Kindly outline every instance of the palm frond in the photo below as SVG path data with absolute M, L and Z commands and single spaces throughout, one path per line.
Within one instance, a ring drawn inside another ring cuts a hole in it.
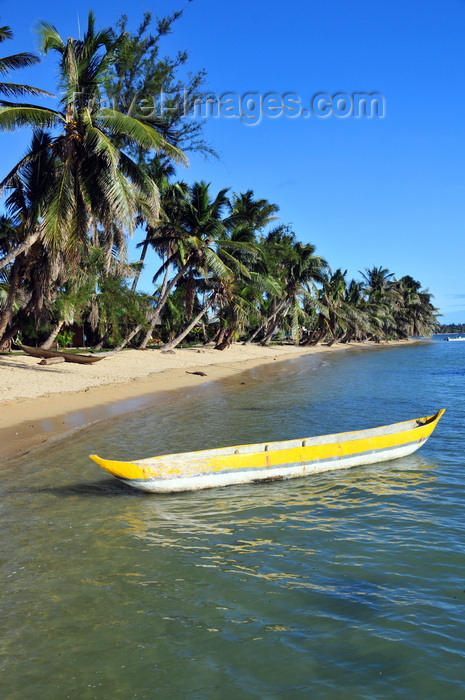
M 150 125 L 140 120 L 122 113 L 116 110 L 105 108 L 101 108 L 95 111 L 95 119 L 101 123 L 103 127 L 107 129 L 114 135 L 123 136 L 139 144 L 145 148 L 154 150 L 164 153 L 176 162 L 186 165 L 189 164 L 187 158 L 181 150 L 167 141 L 159 132 Z
M 0 93 L 1 93 L 9 97 L 13 97 L 26 95 L 54 97 L 53 94 L 41 89 L 27 85 L 22 84 L 10 83 L 6 83 L 2 82 L 0 85 Z M 0 104 L 2 104 L 1 100 Z
M 24 52 L 0 58 L 0 73 L 25 68 L 41 62 L 38 56 L 30 52 Z
M 28 104 L 14 104 L 3 101 L 0 101 L 0 130 L 7 131 L 12 131 L 19 127 L 32 125 L 37 128 L 46 128 L 56 126 L 65 122 L 64 117 L 60 113 L 50 109 Z
M 46 54 L 51 50 L 56 50 L 60 51 L 64 49 L 65 44 L 58 31 L 54 25 L 41 21 L 36 26 L 36 31 L 39 41 L 39 48 L 42 53 Z

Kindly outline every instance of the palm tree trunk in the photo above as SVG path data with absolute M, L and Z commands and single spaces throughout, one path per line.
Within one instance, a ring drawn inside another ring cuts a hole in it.
M 116 353 L 123 349 L 123 348 L 127 346 L 132 339 L 142 328 L 142 324 L 138 324 L 125 338 L 125 339 L 111 352 Z
M 159 322 L 160 318 L 158 313 L 151 318 L 150 325 L 146 333 L 139 346 L 139 349 L 145 349 L 148 343 L 152 336 L 153 331 L 155 327 Z
M 142 270 L 144 261 L 147 253 L 149 243 L 146 239 L 143 244 L 141 255 L 139 262 L 141 266 L 137 271 L 132 284 L 131 291 L 135 292 L 137 287 Z
M 259 333 L 265 329 L 273 320 L 276 315 L 280 312 L 287 302 L 287 297 L 279 304 L 267 318 L 261 326 L 259 326 L 249 339 L 242 344 L 247 345 L 251 343 Z
M 49 336 L 45 341 L 40 347 L 43 349 L 49 349 L 55 340 L 62 327 L 64 324 L 64 320 L 60 320 L 52 331 Z
M 276 321 L 270 326 L 270 328 L 263 339 L 262 338 L 261 344 L 266 346 L 269 345 L 273 335 L 275 332 L 278 325 L 278 320 L 274 320 Z
M 219 328 L 219 329 L 215 336 L 213 339 L 214 343 L 215 341 L 215 345 L 214 349 L 219 349 L 219 346 L 223 343 L 226 331 L 226 329 L 224 328 Z
M 198 314 L 189 324 L 177 337 L 165 344 L 160 348 L 162 352 L 167 352 L 174 349 L 188 334 L 200 320 L 207 311 L 213 302 L 213 298 L 211 296 L 205 303 L 201 310 Z
M 223 351 L 232 345 L 234 339 L 235 331 L 235 324 L 228 329 L 225 329 L 221 340 L 219 339 L 214 349 Z
M 163 284 L 162 286 L 161 295 L 159 299 L 158 303 L 153 312 L 160 314 L 161 310 L 165 304 L 171 291 L 187 270 L 190 266 L 190 262 L 187 262 L 178 272 L 175 276 L 166 286 L 165 290 L 163 292 Z
M 160 302 L 155 309 L 152 316 L 150 321 L 150 325 L 142 341 L 139 346 L 140 349 L 145 349 L 152 335 L 153 331 L 155 327 L 160 321 Z M 165 298 L 168 285 L 169 269 L 169 265 L 165 272 L 164 278 L 160 292 L 160 298 Z
M 189 265 L 185 265 L 180 269 L 176 275 L 166 286 L 165 290 L 159 300 L 157 305 L 150 314 L 149 319 L 151 327 L 150 332 L 151 335 L 153 328 L 159 320 L 161 311 L 167 300 L 170 292 L 173 287 L 182 276 Z M 127 346 L 127 345 L 137 333 L 141 331 L 145 324 L 138 324 L 118 346 L 114 350 L 114 352 L 118 352 Z M 139 348 L 145 348 L 150 336 L 146 334 Z M 145 345 L 142 344 L 146 341 Z
M 13 309 L 14 301 L 19 284 L 19 275 L 20 261 L 16 259 L 12 267 L 10 277 L 8 294 L 4 309 L 0 314 L 0 338 L 1 340 L 13 315 Z
M 3 344 L 11 340 L 14 336 L 22 327 L 25 318 L 29 317 L 33 311 L 34 307 L 34 300 L 32 296 L 31 298 L 23 309 L 22 308 L 20 314 L 16 314 L 13 318 L 13 325 L 9 329 L 4 331 L 3 336 L 0 336 L 0 344 L 4 345 Z M 18 320 L 18 315 L 20 317 Z
M 207 344 L 209 342 L 205 324 L 202 320 L 202 332 L 203 340 L 204 344 Z
M 38 240 L 41 235 L 42 231 L 40 230 L 32 234 L 27 237 L 25 241 L 15 248 L 2 258 L 0 260 L 0 270 L 2 269 L 18 256 L 25 251 L 30 247 Z

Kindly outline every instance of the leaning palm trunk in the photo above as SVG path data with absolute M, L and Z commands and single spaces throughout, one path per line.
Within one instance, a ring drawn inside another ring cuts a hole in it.
M 247 345 L 251 343 L 259 333 L 265 330 L 265 329 L 281 311 L 288 302 L 287 298 L 280 303 L 266 319 L 262 325 L 257 328 L 247 341 L 244 342 L 243 345 Z M 278 324 L 274 324 L 273 331 L 276 326 Z
M 42 233 L 42 229 L 32 234 L 27 237 L 25 241 L 16 247 L 6 255 L 0 259 L 0 270 L 2 269 L 22 253 L 28 250 L 40 237 Z
M 20 264 L 19 260 L 16 260 L 12 267 L 9 283 L 8 295 L 4 308 L 0 314 L 0 340 L 1 340 L 12 318 L 14 303 L 19 284 L 19 270 Z
M 160 316 L 157 312 L 157 314 L 153 315 L 151 319 L 149 327 L 146 332 L 146 333 L 139 346 L 139 349 L 145 349 L 152 336 L 153 331 L 155 327 L 160 321 Z
M 0 335 L 0 343 L 3 345 L 7 343 L 14 338 L 14 337 L 21 329 L 23 325 L 25 319 L 27 319 L 32 313 L 34 309 L 34 299 L 35 298 L 31 297 L 25 307 L 22 309 L 20 314 L 15 314 L 12 319 L 13 323 L 8 330 L 4 330 L 3 336 Z
M 214 349 L 223 349 L 222 346 L 223 343 L 226 335 L 226 328 L 220 328 L 213 339 L 213 342 L 215 342 L 215 345 Z
M 40 347 L 43 349 L 49 349 L 52 345 L 61 329 L 64 324 L 64 320 L 60 320 L 53 329 L 48 337 L 45 341 Z
M 141 330 L 143 326 L 142 324 L 138 324 L 124 339 L 118 346 L 114 348 L 113 353 L 116 353 L 124 349 L 137 334 Z
M 148 241 L 145 241 L 142 249 L 141 256 L 139 261 L 140 267 L 137 271 L 134 278 L 131 289 L 132 292 L 135 292 L 137 287 L 142 270 L 143 265 L 149 245 Z
M 167 352 L 174 349 L 189 333 L 199 321 L 213 303 L 214 295 L 207 300 L 199 313 L 181 333 L 177 337 L 165 344 L 161 348 L 162 352 Z
M 159 303 L 156 308 L 155 308 L 150 320 L 150 325 L 142 341 L 139 346 L 140 349 L 145 349 L 148 343 L 152 336 L 153 331 L 155 327 L 160 321 L 160 316 L 161 308 Z M 167 299 L 168 280 L 169 272 L 169 267 L 167 267 L 164 278 L 160 293 L 160 299 Z
M 173 287 L 182 276 L 187 268 L 187 264 L 184 267 L 180 269 L 174 278 L 167 284 L 164 293 L 162 288 L 162 295 L 159 300 L 157 305 L 150 314 L 148 319 L 150 322 L 150 327 L 139 347 L 141 348 L 145 348 L 152 333 L 153 329 L 160 319 L 160 313 L 168 298 L 170 292 Z M 118 352 L 124 348 L 144 327 L 145 323 L 141 324 L 138 324 L 114 350 L 114 352 Z
M 270 328 L 264 337 L 261 342 L 261 345 L 268 346 L 278 326 L 278 321 L 276 320 L 272 324 Z
M 235 332 L 235 323 L 229 329 L 224 331 L 222 339 L 218 341 L 214 349 L 222 351 L 226 349 L 231 346 L 234 340 Z

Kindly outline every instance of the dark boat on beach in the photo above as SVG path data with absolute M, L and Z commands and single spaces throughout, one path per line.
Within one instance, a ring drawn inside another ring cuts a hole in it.
M 94 356 L 92 355 L 85 355 L 42 349 L 20 344 L 16 344 L 18 348 L 22 350 L 27 354 L 31 356 L 43 359 L 56 358 L 63 358 L 65 362 L 69 362 L 83 364 L 92 364 L 99 361 L 107 355 Z

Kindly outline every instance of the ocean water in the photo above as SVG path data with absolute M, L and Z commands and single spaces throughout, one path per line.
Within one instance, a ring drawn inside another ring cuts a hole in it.
M 464 422 L 465 343 L 432 343 L 307 357 L 239 373 L 231 379 L 161 396 L 151 407 L 92 426 L 2 467 L 0 514 L 1 591 L 0 694 L 3 700 L 65 700 L 193 699 L 262 700 L 313 698 L 337 700 L 409 698 L 460 700 L 465 697 L 465 527 Z M 87 458 L 89 453 L 124 459 L 227 444 L 282 439 L 376 426 L 431 414 L 441 407 L 448 409 L 429 442 L 413 455 L 396 461 L 295 480 L 171 495 L 145 494 L 120 485 Z

